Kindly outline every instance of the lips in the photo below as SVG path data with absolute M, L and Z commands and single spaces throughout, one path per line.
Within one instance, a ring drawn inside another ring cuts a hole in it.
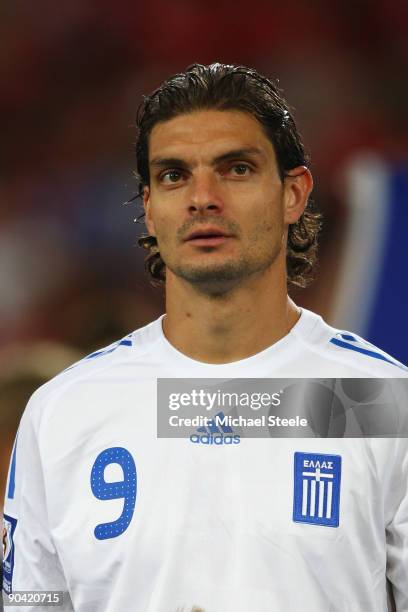
M 226 238 L 230 237 L 230 235 L 216 227 L 205 227 L 193 231 L 187 236 L 186 241 L 210 240 L 213 239 Z

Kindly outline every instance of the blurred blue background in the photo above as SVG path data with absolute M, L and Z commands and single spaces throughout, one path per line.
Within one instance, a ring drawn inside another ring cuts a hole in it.
M 248 65 L 277 80 L 286 93 L 311 156 L 316 187 L 313 195 L 325 218 L 317 277 L 311 288 L 294 295 L 299 304 L 321 313 L 332 325 L 348 327 L 402 360 L 408 361 L 404 314 L 407 306 L 406 277 L 407 177 L 407 70 L 406 3 L 382 0 L 338 2 L 300 0 L 294 3 L 193 0 L 152 0 L 148 2 L 71 0 L 63 3 L 42 0 L 32 3 L 16 0 L 0 6 L 1 141 L 0 216 L 0 425 L 3 473 L 19 415 L 30 390 L 73 359 L 112 341 L 158 316 L 164 308 L 160 291 L 151 289 L 143 270 L 143 253 L 135 244 L 142 227 L 132 221 L 141 213 L 137 203 L 123 205 L 135 192 L 133 144 L 135 140 L 134 120 L 141 97 L 169 75 L 184 69 L 189 63 L 221 61 Z

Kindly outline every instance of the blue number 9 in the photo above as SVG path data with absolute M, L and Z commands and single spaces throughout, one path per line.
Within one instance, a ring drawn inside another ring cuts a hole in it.
M 114 447 L 102 451 L 98 456 L 92 468 L 91 477 L 91 485 L 92 491 L 96 498 L 103 500 L 119 499 L 123 497 L 124 503 L 123 510 L 121 516 L 116 520 L 112 522 L 97 525 L 94 532 L 96 538 L 102 540 L 116 537 L 122 534 L 128 527 L 132 519 L 136 503 L 137 481 L 136 466 L 133 457 L 125 448 L 119 447 Z M 122 481 L 114 482 L 106 482 L 104 475 L 106 466 L 112 464 L 118 464 L 122 467 L 124 477 Z

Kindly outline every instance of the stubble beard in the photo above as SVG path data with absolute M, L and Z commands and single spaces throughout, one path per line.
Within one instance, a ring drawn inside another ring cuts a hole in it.
M 168 266 L 173 274 L 190 284 L 201 293 L 215 297 L 221 297 L 235 288 L 241 285 L 252 276 L 260 274 L 270 268 L 276 260 L 280 252 L 281 248 L 277 244 L 274 249 L 262 254 L 254 254 L 251 258 L 250 254 L 242 254 L 238 259 L 217 264 L 210 263 L 201 265 L 187 264 L 182 263 Z
M 282 250 L 286 249 L 283 238 L 279 239 L 276 233 L 274 238 L 271 227 L 259 222 L 253 229 L 251 234 L 248 238 L 249 247 L 243 248 L 240 253 L 232 259 L 217 263 L 212 262 L 192 263 L 172 261 L 171 257 L 165 262 L 166 266 L 174 275 L 188 283 L 198 291 L 203 294 L 214 297 L 222 297 L 255 275 L 264 272 L 274 264 Z M 233 222 L 217 219 L 216 224 L 219 228 L 240 239 L 242 234 L 238 225 Z M 184 224 L 178 231 L 176 239 L 179 244 L 184 240 L 188 232 L 197 226 L 197 221 L 193 219 Z M 204 250 L 211 256 L 214 247 L 205 247 Z M 198 223 L 208 223 L 209 218 L 203 218 Z

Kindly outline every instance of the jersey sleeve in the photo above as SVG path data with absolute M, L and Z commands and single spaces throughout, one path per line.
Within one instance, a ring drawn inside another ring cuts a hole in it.
M 6 488 L 3 523 L 3 590 L 7 595 L 19 591 L 62 591 L 64 595 L 64 605 L 57 608 L 64 612 L 69 612 L 73 610 L 63 572 L 49 528 L 47 509 L 47 498 L 41 456 L 33 413 L 34 400 L 32 398 L 23 415 L 13 448 Z M 38 610 L 38 607 L 18 606 L 24 611 Z
M 391 514 L 388 518 L 386 529 L 387 553 L 387 577 L 391 584 L 397 612 L 408 612 L 408 439 L 402 438 L 394 441 L 396 449 L 393 475 L 388 492 L 390 502 Z

